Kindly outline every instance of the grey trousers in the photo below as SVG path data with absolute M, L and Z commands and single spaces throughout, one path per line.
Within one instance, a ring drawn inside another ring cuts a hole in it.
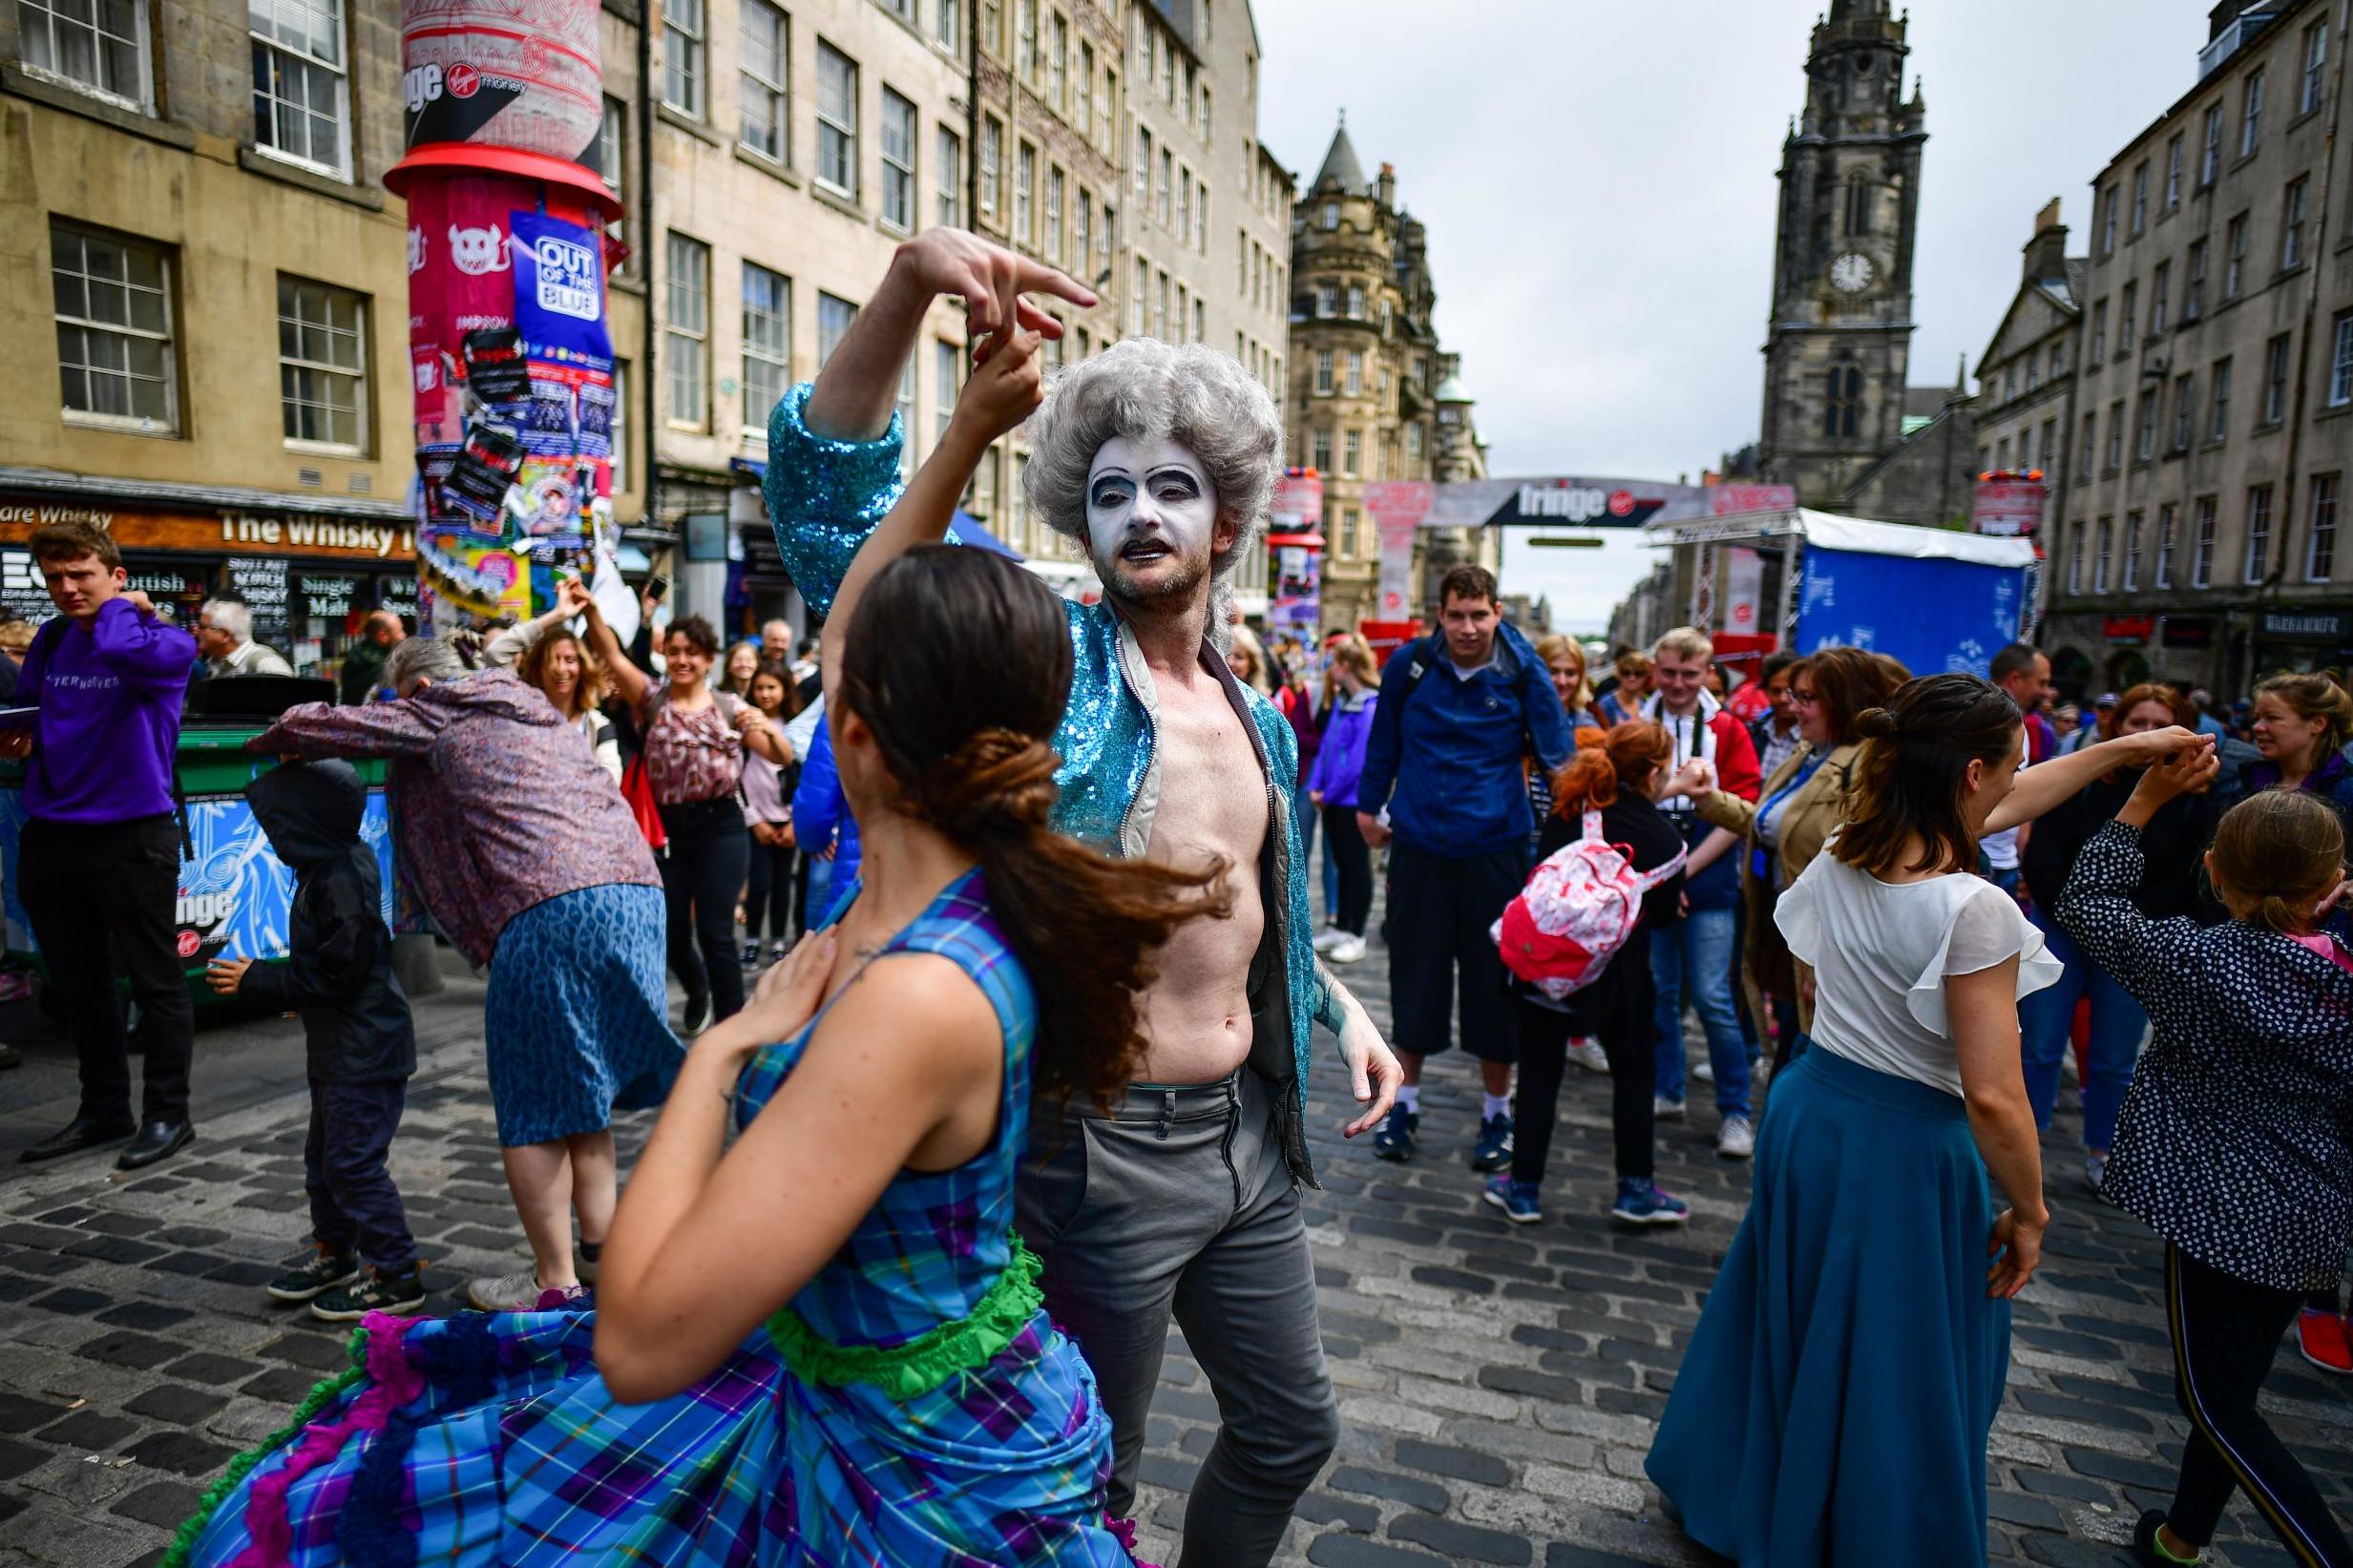
M 1217 1083 L 1183 1086 L 1132 1085 L 1107 1117 L 1080 1100 L 1059 1125 L 1037 1129 L 1018 1190 L 1020 1233 L 1042 1260 L 1046 1307 L 1089 1361 L 1113 1429 L 1113 1470 L 1106 1508 L 1115 1518 L 1132 1515 L 1147 1417 L 1173 1313 L 1216 1398 L 1223 1426 L 1189 1493 L 1181 1561 L 1185 1568 L 1264 1568 L 1278 1548 L 1297 1499 L 1317 1474 L 1337 1442 L 1337 1414 L 1321 1342 L 1313 1265 L 1295 1181 L 1276 1142 L 1272 1091 L 1247 1068 Z

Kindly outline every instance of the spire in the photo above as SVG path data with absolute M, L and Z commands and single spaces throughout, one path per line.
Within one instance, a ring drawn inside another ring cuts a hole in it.
M 1343 109 L 1338 129 L 1311 188 L 1319 189 L 1329 182 L 1335 183 L 1351 195 L 1363 194 L 1367 184 L 1359 160 L 1347 133 Z

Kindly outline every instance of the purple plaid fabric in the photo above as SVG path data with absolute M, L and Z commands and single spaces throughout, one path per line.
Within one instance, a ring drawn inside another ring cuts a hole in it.
M 1130 1556 L 1102 1520 L 1110 1432 L 1088 1368 L 1041 1312 L 989 1364 L 904 1403 L 866 1385 L 818 1389 L 795 1378 L 763 1331 L 696 1388 L 655 1405 L 624 1406 L 613 1400 L 592 1364 L 593 1310 L 463 1315 L 410 1327 L 399 1348 L 424 1379 L 424 1392 L 322 1461 L 300 1440 L 263 1461 L 214 1514 L 190 1560 L 195 1568 L 276 1568 L 257 1553 L 246 1510 L 267 1479 L 291 1465 L 289 1568 L 607 1564 L 785 1565 L 812 1568 L 1129 1568 Z M 902 1173 L 831 1262 L 791 1304 L 812 1328 L 839 1344 L 897 1345 L 970 1311 L 1008 1262 L 1014 1165 L 1025 1139 L 1036 1008 L 1028 981 L 989 915 L 977 872 L 954 886 L 885 951 L 949 955 L 981 986 L 1004 1023 L 1006 1066 L 998 1141 L 987 1153 L 950 1173 Z M 742 1078 L 738 1115 L 747 1122 L 788 1076 L 815 1025 L 756 1057 Z M 373 1385 L 364 1379 L 316 1418 L 312 1432 L 334 1426 Z

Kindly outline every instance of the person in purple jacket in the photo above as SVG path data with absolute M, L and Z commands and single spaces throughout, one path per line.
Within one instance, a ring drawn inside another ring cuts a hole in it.
M 79 1057 L 80 1102 L 68 1126 L 20 1155 L 30 1163 L 132 1138 L 116 1163 L 125 1170 L 147 1166 L 186 1146 L 194 1136 L 188 1111 L 194 1014 L 177 949 L 176 907 L 180 843 L 173 787 L 179 712 L 196 652 L 193 637 L 160 618 L 145 594 L 129 590 L 120 553 L 106 532 L 75 522 L 42 528 L 30 544 L 60 616 L 41 627 L 24 659 L 16 700 L 41 710 L 32 725 L 0 734 L 0 756 L 27 759 L 16 885 Z M 141 1010 L 145 1055 L 142 1117 L 134 1122 L 125 1021 L 116 999 L 110 943 Z
M 1371 852 L 1357 822 L 1358 785 L 1378 696 L 1380 673 L 1368 643 L 1353 634 L 1332 648 L 1332 666 L 1336 681 L 1330 720 L 1305 785 L 1326 826 L 1327 856 L 1337 868 L 1340 897 L 1331 925 L 1315 938 L 1315 948 L 1336 965 L 1360 961 L 1365 953 L 1364 937 L 1373 893 Z

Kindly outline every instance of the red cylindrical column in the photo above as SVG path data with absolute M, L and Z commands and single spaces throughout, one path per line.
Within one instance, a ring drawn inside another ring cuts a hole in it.
M 620 208 L 594 168 L 602 114 L 598 0 L 404 0 L 402 36 L 409 153 L 385 179 L 407 201 L 421 613 L 438 630 L 533 614 L 550 604 L 557 572 L 585 567 L 609 529 L 613 364 L 603 283 L 612 261 L 603 229 Z

